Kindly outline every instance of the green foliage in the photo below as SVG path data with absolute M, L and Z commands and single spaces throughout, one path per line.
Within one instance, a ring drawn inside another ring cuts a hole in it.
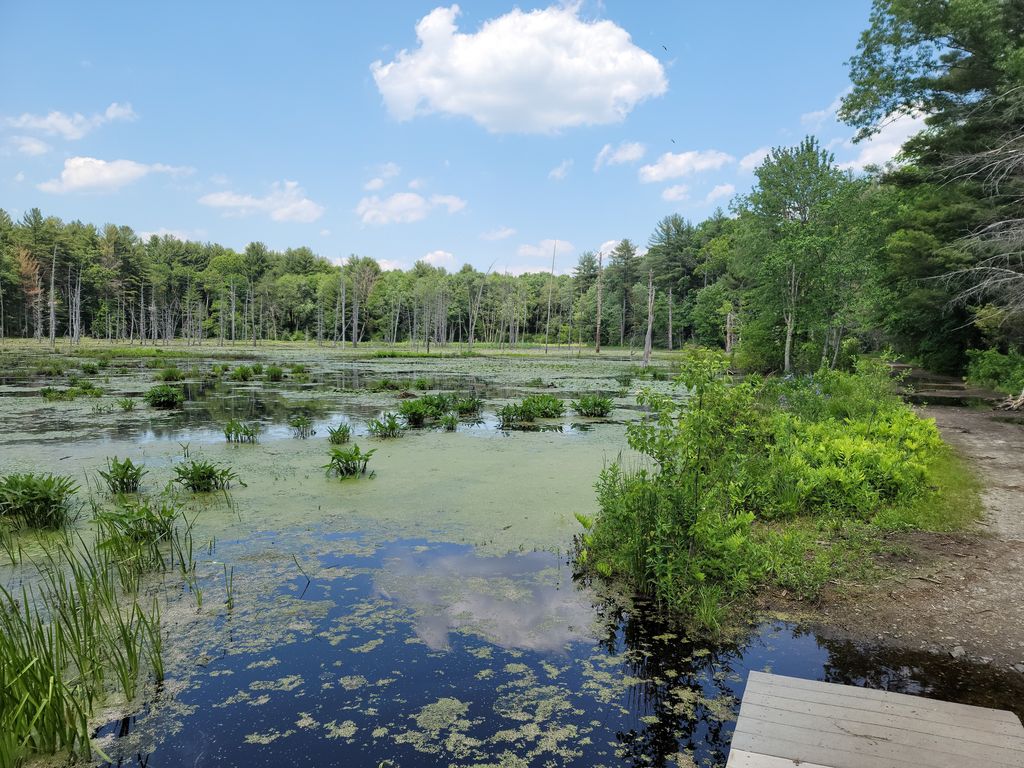
M 327 426 L 328 442 L 333 445 L 341 445 L 349 442 L 351 435 L 351 426 L 347 423 L 342 423 L 335 426 Z
M 99 366 L 95 363 L 91 362 L 86 362 L 81 365 L 82 374 L 87 375 L 94 375 L 98 374 L 99 370 Z
M 276 382 L 282 381 L 284 377 L 284 371 L 280 366 L 274 365 L 269 365 L 266 370 L 266 377 L 267 381 Z
M 262 363 L 253 363 L 250 367 L 253 376 L 258 376 L 263 375 L 264 371 L 264 367 Z
M 233 381 L 244 382 L 248 382 L 253 378 L 254 372 L 252 368 L 248 365 L 239 365 L 229 374 L 229 378 Z
M 123 412 L 129 412 L 135 409 L 137 402 L 134 397 L 123 397 L 116 400 L 117 404 Z
M 536 418 L 557 418 L 563 416 L 565 409 L 564 401 L 554 395 L 546 394 L 528 395 L 522 402 L 523 407 L 535 414 Z
M 144 465 L 135 465 L 129 457 L 121 460 L 116 457 L 107 459 L 107 471 L 99 470 L 98 474 L 103 478 L 111 494 L 131 494 L 138 493 L 141 483 L 142 477 L 146 472 Z
M 424 377 L 419 377 L 414 380 L 413 385 L 414 388 L 423 391 L 429 389 L 429 381 Z
M 0 523 L 6 523 L 14 527 L 24 527 L 40 529 L 60 529 L 73 520 L 78 513 L 73 498 L 77 490 L 77 485 L 70 477 L 50 474 L 16 473 L 0 477 Z
M 460 416 L 472 416 L 477 415 L 481 412 L 483 405 L 483 401 L 478 397 L 471 395 L 456 397 L 451 401 L 451 408 Z
M 440 417 L 438 421 L 439 426 L 445 431 L 452 432 L 456 431 L 459 421 L 458 413 L 447 413 Z
M 166 384 L 161 384 L 151 388 L 145 393 L 144 398 L 148 405 L 155 408 L 164 409 L 175 409 L 181 407 L 184 402 L 184 392 L 182 388 Z
M 168 383 L 178 382 L 184 380 L 185 374 L 180 369 L 175 366 L 171 366 L 163 369 L 156 376 L 157 380 Z
M 246 423 L 236 419 L 230 419 L 223 429 L 226 441 L 236 444 L 257 442 L 261 429 L 260 424 L 255 422 L 250 423 Z
M 405 421 L 407 426 L 415 428 L 423 427 L 427 420 L 433 418 L 433 411 L 421 397 L 420 399 L 404 400 L 399 407 L 399 414 Z
M 1024 355 L 1017 352 L 1004 354 L 994 349 L 972 350 L 967 351 L 968 360 L 967 377 L 969 381 L 975 384 L 995 389 L 1008 394 L 1016 395 L 1024 391 Z
M 371 420 L 368 424 L 368 428 L 371 434 L 377 437 L 384 438 L 394 438 L 401 437 L 404 432 L 396 414 L 389 412 L 384 412 L 380 418 Z
M 747 594 L 756 584 L 773 584 L 810 596 L 831 577 L 845 547 L 815 544 L 831 535 L 817 528 L 818 522 L 834 532 L 937 524 L 919 511 L 936 502 L 935 473 L 947 454 L 933 422 L 920 419 L 896 397 L 886 364 L 865 361 L 852 374 L 824 369 L 813 375 L 768 383 L 752 376 L 736 384 L 727 379 L 725 357 L 709 351 L 691 351 L 682 364 L 679 382 L 687 387 L 684 403 L 668 395 L 642 391 L 637 401 L 650 410 L 650 417 L 627 428 L 629 446 L 653 459 L 655 469 L 626 472 L 614 464 L 602 473 L 597 485 L 600 514 L 579 539 L 577 563 L 598 573 L 610 573 L 655 598 L 664 609 L 692 617 L 697 624 L 713 630 L 720 622 L 722 606 Z M 790 521 L 783 527 L 771 527 L 776 519 Z
M 532 424 L 536 418 L 535 412 L 525 406 L 521 403 L 508 403 L 497 410 L 496 415 L 498 419 L 499 427 L 506 430 L 519 428 L 526 424 Z
M 577 400 L 571 402 L 571 407 L 580 415 L 586 417 L 596 417 L 600 418 L 607 417 L 613 408 L 613 402 L 611 398 L 592 394 L 583 395 Z
M 341 478 L 361 476 L 367 474 L 367 465 L 376 449 L 372 449 L 362 453 L 358 445 L 353 445 L 349 448 L 343 448 L 336 446 L 331 446 L 329 463 L 323 466 L 327 472 Z
M 204 460 L 194 459 L 173 466 L 176 477 L 173 480 L 193 493 L 205 493 L 229 489 L 232 483 L 238 480 L 238 475 L 228 467 Z

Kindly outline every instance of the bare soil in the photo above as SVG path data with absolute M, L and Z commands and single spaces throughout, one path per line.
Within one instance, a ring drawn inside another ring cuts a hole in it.
M 935 407 L 922 409 L 924 415 L 935 419 L 944 439 L 974 464 L 983 482 L 984 514 L 976 529 L 954 534 L 920 533 L 899 536 L 902 553 L 889 559 L 893 571 L 878 584 L 842 601 L 827 601 L 816 611 L 821 621 L 854 636 L 889 645 L 947 653 L 956 658 L 980 661 L 1024 674 L 1024 423 L 1003 412 L 960 407 Z

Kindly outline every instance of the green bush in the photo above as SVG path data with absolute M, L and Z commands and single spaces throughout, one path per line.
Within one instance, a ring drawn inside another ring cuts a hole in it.
M 349 448 L 343 448 L 336 446 L 330 447 L 330 460 L 324 467 L 327 472 L 341 478 L 354 477 L 367 474 L 367 465 L 376 449 L 362 452 L 358 445 L 354 445 Z
M 459 419 L 458 414 L 454 413 L 446 413 L 438 420 L 438 424 L 444 431 L 453 432 L 457 430 Z
M 0 477 L 0 521 L 6 522 L 15 527 L 25 527 L 41 529 L 60 529 L 73 520 L 77 512 L 73 499 L 78 487 L 71 478 L 52 474 L 16 473 Z
M 197 493 L 206 493 L 230 488 L 232 482 L 238 481 L 238 475 L 228 467 L 223 466 L 204 460 L 191 460 L 174 466 L 175 477 L 174 481 L 180 484 L 190 491 Z
M 967 377 L 970 382 L 978 385 L 995 389 L 1008 394 L 1016 395 L 1024 391 L 1024 356 L 1016 351 L 1005 355 L 994 349 L 967 351 L 968 360 Z
M 612 399 L 598 395 L 587 394 L 582 396 L 577 400 L 571 402 L 572 407 L 580 416 L 604 418 L 608 416 L 612 409 L 613 405 Z
M 403 436 L 403 428 L 395 413 L 385 412 L 380 418 L 371 420 L 368 424 L 368 428 L 371 434 L 377 437 L 384 438 L 395 438 Z
M 543 418 L 559 418 L 564 414 L 565 408 L 564 402 L 556 396 L 548 394 L 540 394 L 526 397 L 522 402 L 523 407 L 534 413 L 536 417 Z
M 415 428 L 423 427 L 427 420 L 434 417 L 433 411 L 421 397 L 420 399 L 404 400 L 399 407 L 399 414 L 405 421 L 407 426 Z
M 163 369 L 156 376 L 157 380 L 167 383 L 178 382 L 184 380 L 185 374 L 180 369 L 175 366 L 171 366 Z
M 129 412 L 134 410 L 136 405 L 136 400 L 132 397 L 122 397 L 116 401 L 121 410 L 125 412 Z
M 133 494 L 138 492 L 141 484 L 141 480 L 146 471 L 143 465 L 135 465 L 129 457 L 121 461 L 116 456 L 112 459 L 107 459 L 107 471 L 99 470 L 99 474 L 107 485 L 110 492 L 114 494 Z
M 266 370 L 266 380 L 273 382 L 279 382 L 283 380 L 284 376 L 284 371 L 280 366 L 274 365 L 269 365 Z
M 163 409 L 173 409 L 181 407 L 184 401 L 184 392 L 182 388 L 166 384 L 162 384 L 153 387 L 147 391 L 144 397 L 145 401 L 152 407 Z
M 251 380 L 253 376 L 253 369 L 247 365 L 240 365 L 229 373 L 229 377 L 232 381 L 247 382 Z

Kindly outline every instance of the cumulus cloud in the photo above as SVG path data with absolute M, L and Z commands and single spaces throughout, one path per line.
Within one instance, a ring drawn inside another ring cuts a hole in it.
M 551 239 L 545 239 L 536 244 L 523 244 L 518 247 L 517 254 L 520 258 L 541 259 L 551 260 L 553 252 L 558 256 L 564 256 L 572 253 L 575 249 L 572 243 L 568 241 Z
M 226 216 L 246 216 L 258 213 L 266 214 L 272 221 L 307 223 L 317 220 L 324 213 L 325 208 L 306 197 L 305 192 L 296 181 L 273 182 L 269 192 L 263 197 L 227 191 L 206 194 L 197 201 L 204 206 L 221 209 Z
M 509 238 L 515 234 L 517 230 L 513 228 L 505 226 L 502 226 L 492 230 L 485 232 L 480 235 L 481 239 L 491 241 L 497 241 Z
M 455 261 L 454 255 L 450 252 L 442 250 L 435 250 L 426 254 L 421 260 L 430 265 L 436 267 L 448 267 L 454 265 Z
M 705 203 L 710 203 L 723 198 L 730 198 L 734 195 L 736 190 L 734 185 L 727 183 L 717 185 L 709 192 L 705 199 Z
M 400 261 L 388 259 L 375 259 L 383 271 L 402 270 L 404 269 L 404 265 Z
M 454 195 L 433 195 L 428 199 L 415 192 L 399 192 L 383 199 L 376 195 L 365 197 L 359 201 L 355 211 L 364 224 L 379 225 L 395 223 L 411 223 L 425 219 L 432 210 L 439 207 L 445 208 L 449 214 L 458 212 L 466 206 L 466 201 Z
M 396 164 L 392 162 L 387 162 L 379 168 L 378 175 L 370 180 L 364 185 L 364 189 L 368 191 L 376 191 L 381 189 L 386 185 L 387 181 L 396 176 L 400 173 L 400 167 Z
M 594 164 L 594 171 L 598 171 L 603 165 L 612 165 L 637 162 L 645 155 L 646 148 L 642 143 L 634 142 L 624 142 L 615 147 L 610 144 L 605 144 L 596 156 Z
M 839 164 L 841 168 L 859 171 L 870 165 L 883 166 L 897 157 L 905 141 L 925 128 L 925 116 L 918 112 L 892 115 L 878 132 L 855 145 L 852 140 L 845 142 L 844 146 L 849 149 L 858 149 L 856 156 L 847 162 Z
M 375 61 L 370 69 L 390 115 L 402 121 L 424 114 L 439 113 L 469 117 L 490 132 L 549 133 L 570 127 L 621 122 L 642 100 L 663 94 L 668 88 L 664 70 L 657 58 L 633 44 L 629 33 L 611 21 L 581 21 L 578 3 L 527 12 L 517 9 L 486 22 L 474 33 L 459 32 L 456 21 L 461 9 L 456 5 L 435 8 L 415 25 L 419 46 L 411 51 L 403 50 L 390 62 Z
M 15 174 L 14 179 L 15 183 L 22 183 L 25 179 L 25 174 L 20 171 Z
M 68 140 L 80 139 L 93 130 L 105 124 L 116 121 L 135 121 L 138 117 L 129 103 L 121 104 L 116 102 L 109 105 L 104 112 L 86 116 L 79 113 L 69 114 L 58 111 L 52 111 L 44 116 L 25 113 L 19 116 L 6 118 L 4 122 L 9 126 L 17 129 L 42 132 L 47 135 L 58 135 Z
M 51 150 L 51 146 L 36 137 L 22 136 L 12 136 L 9 141 L 16 151 L 22 154 L 30 156 L 36 156 L 44 154 Z
M 573 160 L 567 159 L 562 161 L 559 165 L 554 168 L 549 172 L 548 177 L 550 179 L 558 181 L 564 180 L 573 164 Z
M 842 99 L 851 92 L 852 87 L 848 87 L 835 98 L 826 108 L 802 114 L 799 119 L 802 125 L 815 129 L 820 128 L 826 120 L 834 119 L 838 111 L 842 104 Z
M 663 200 L 674 202 L 685 200 L 688 198 L 688 187 L 685 185 L 674 185 L 663 190 L 661 196 Z
M 659 182 L 671 179 L 709 170 L 716 170 L 735 160 L 732 156 L 716 150 L 690 151 L 679 153 L 664 153 L 655 163 L 642 166 L 639 170 L 639 177 L 642 182 L 648 183 Z
M 154 236 L 159 238 L 168 237 L 184 242 L 201 236 L 205 233 L 201 230 L 197 230 L 196 234 L 191 236 L 184 230 L 170 229 L 163 227 L 152 231 L 142 231 L 138 233 L 140 238 L 144 240 L 148 240 Z
M 162 173 L 176 177 L 192 173 L 195 169 L 158 164 L 145 164 L 127 160 L 107 161 L 90 157 L 73 157 L 65 160 L 60 177 L 37 185 L 40 190 L 52 193 L 64 193 L 78 191 L 112 191 L 132 183 L 152 173 Z
M 754 150 L 741 158 L 738 164 L 742 171 L 753 172 L 770 153 L 770 147 L 763 146 Z

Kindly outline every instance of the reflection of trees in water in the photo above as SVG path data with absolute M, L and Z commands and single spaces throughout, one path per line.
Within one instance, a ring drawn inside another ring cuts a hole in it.
M 847 640 L 823 638 L 819 636 L 818 643 L 829 652 L 829 657 L 823 668 L 823 681 L 926 696 L 960 703 L 1011 710 L 1024 719 L 1024 676 L 994 669 L 990 666 L 954 660 L 944 655 L 897 648 L 862 646 Z
M 628 611 L 606 605 L 597 607 L 608 628 L 600 646 L 611 655 L 622 658 L 625 673 L 642 681 L 630 687 L 626 704 L 637 719 L 653 715 L 656 720 L 616 733 L 627 763 L 634 766 L 675 766 L 674 755 L 683 750 L 690 750 L 698 764 L 705 760 L 715 764 L 725 764 L 733 728 L 730 720 L 720 720 L 720 712 L 729 709 L 735 714 L 740 706 L 730 681 L 743 666 L 743 649 L 747 640 L 718 644 L 690 640 L 679 634 L 679 627 L 656 618 L 656 612 L 639 605 Z M 705 702 L 724 699 L 723 705 L 714 712 Z

